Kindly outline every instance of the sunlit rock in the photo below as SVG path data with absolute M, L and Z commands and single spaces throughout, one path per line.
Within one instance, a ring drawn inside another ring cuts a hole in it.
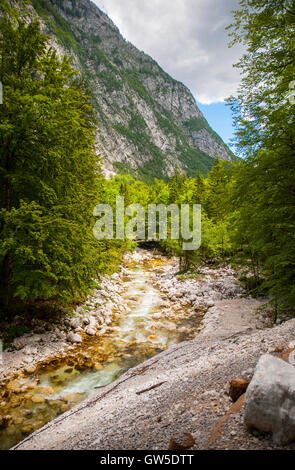
M 254 427 L 260 431 L 272 433 L 274 441 L 278 444 L 286 444 L 295 441 L 295 367 L 281 360 L 268 354 L 262 356 L 257 364 L 253 378 L 246 392 L 245 411 L 245 422 L 248 427 Z

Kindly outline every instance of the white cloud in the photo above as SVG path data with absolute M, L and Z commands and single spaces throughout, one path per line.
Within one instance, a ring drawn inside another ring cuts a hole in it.
M 160 65 L 166 71 L 174 78 L 186 84 L 201 103 L 208 104 L 222 101 L 227 97 L 235 92 L 240 79 L 238 70 L 233 68 L 232 64 L 236 62 L 242 53 L 241 47 L 228 48 L 228 38 L 225 27 L 232 22 L 231 10 L 236 9 L 238 5 L 238 0 L 93 0 L 114 22 L 119 28 L 123 36 L 137 47 L 153 57 Z

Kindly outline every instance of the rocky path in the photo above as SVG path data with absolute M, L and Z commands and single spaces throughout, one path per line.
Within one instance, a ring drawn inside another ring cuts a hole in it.
M 217 269 L 213 269 L 206 266 L 200 267 L 197 276 L 187 273 L 185 277 L 176 275 L 178 268 L 177 260 L 173 260 L 171 264 L 167 265 L 164 273 L 154 273 L 154 279 L 155 285 L 172 301 L 174 310 L 180 310 L 184 308 L 190 308 L 192 317 L 197 313 L 201 311 L 203 315 L 203 319 L 199 331 L 205 331 L 207 336 L 217 337 L 228 336 L 232 334 L 250 332 L 272 326 L 271 313 L 268 308 L 266 299 L 254 299 L 250 297 L 245 297 L 245 292 L 242 286 L 238 280 L 239 274 L 229 266 L 224 266 Z

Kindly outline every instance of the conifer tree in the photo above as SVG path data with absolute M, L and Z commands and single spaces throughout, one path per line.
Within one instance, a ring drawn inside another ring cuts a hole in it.
M 231 28 L 234 43 L 241 42 L 247 46 L 246 52 L 237 65 L 243 73 L 243 80 L 237 96 L 231 100 L 236 120 L 237 145 L 247 157 L 246 162 L 241 164 L 235 179 L 234 194 L 235 213 L 233 230 L 235 242 L 251 253 L 262 266 L 266 280 L 264 285 L 274 297 L 276 303 L 294 308 L 295 298 L 295 259 L 294 255 L 295 209 L 295 109 L 293 101 L 289 99 L 290 84 L 295 78 L 294 30 L 295 24 L 295 1 L 240 0 L 240 9 L 235 12 L 235 21 Z
M 81 297 L 86 290 L 90 279 L 96 272 L 97 253 L 92 232 L 92 211 L 97 201 L 98 179 L 98 167 L 94 149 L 94 124 L 92 108 L 75 71 L 67 58 L 59 59 L 54 51 L 48 47 L 48 38 L 41 33 L 39 23 L 33 22 L 28 25 L 21 21 L 2 17 L 0 25 L 0 79 L 3 85 L 4 97 L 0 110 L 0 256 L 1 281 L 0 296 L 2 307 L 6 309 L 15 302 L 26 304 L 48 300 L 65 306 Z

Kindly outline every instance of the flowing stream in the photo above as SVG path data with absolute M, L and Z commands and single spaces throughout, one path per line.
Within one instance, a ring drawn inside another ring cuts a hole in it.
M 115 315 L 110 330 L 102 337 L 93 337 L 85 336 L 82 344 L 66 358 L 58 358 L 42 365 L 35 374 L 22 377 L 13 381 L 7 385 L 6 393 L 8 405 L 1 411 L 1 415 L 8 415 L 12 418 L 10 424 L 4 429 L 0 430 L 0 449 L 8 449 L 31 433 L 84 399 L 94 394 L 99 389 L 111 383 L 130 368 L 163 351 L 181 341 L 190 339 L 195 336 L 195 329 L 199 326 L 196 318 L 195 325 L 182 315 L 177 322 L 174 316 L 172 322 L 166 314 L 161 315 L 163 300 L 158 289 L 154 287 L 151 281 L 151 274 L 155 269 L 162 270 L 169 260 L 152 259 L 149 263 L 140 262 L 135 266 L 129 266 L 130 274 L 124 281 L 124 298 L 130 310 L 128 314 Z

